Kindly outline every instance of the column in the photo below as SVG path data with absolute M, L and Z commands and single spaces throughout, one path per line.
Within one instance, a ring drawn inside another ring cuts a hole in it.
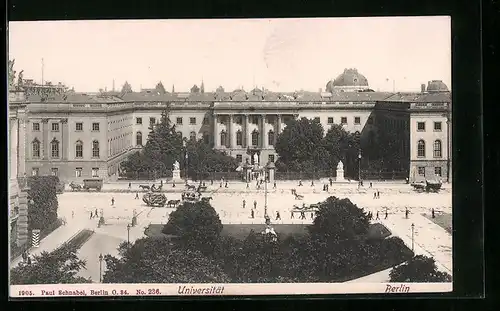
M 268 148 L 268 133 L 266 129 L 266 116 L 267 115 L 263 114 L 261 116 L 261 129 L 262 133 L 261 138 L 262 141 L 261 146 L 263 148 Z
M 214 147 L 216 148 L 220 147 L 220 140 L 219 123 L 219 116 L 216 114 L 214 114 L 214 120 L 213 118 L 214 126 Z
M 228 116 L 227 136 L 227 138 L 226 138 L 228 142 L 226 145 L 229 147 L 227 148 L 234 148 L 235 144 L 233 142 L 234 136 L 235 138 L 235 133 L 233 133 L 234 126 L 233 123 L 233 116 L 234 115 L 230 114 Z
M 46 119 L 42 119 L 42 135 L 43 139 L 41 143 L 42 153 L 42 159 L 47 160 L 49 156 L 49 132 L 48 123 L 49 119 L 45 118 Z
M 62 160 L 64 161 L 68 160 L 68 154 L 70 146 L 69 138 L 68 123 L 68 119 L 66 118 L 61 120 L 62 130 L 62 134 L 61 138 L 62 142 L 61 141 L 62 155 Z
M 24 177 L 25 172 L 26 156 L 26 124 L 27 122 L 25 113 L 24 112 L 18 116 L 18 129 L 17 152 L 17 177 Z
M 280 134 L 282 129 L 281 130 L 282 123 L 281 116 L 279 113 L 277 116 L 276 114 L 277 120 L 277 128 L 275 137 L 277 137 L 278 134 Z
M 10 174 L 9 179 L 13 179 L 17 178 L 17 170 L 18 166 L 17 161 L 17 150 L 19 149 L 18 142 L 18 130 L 17 125 L 18 121 L 17 118 L 12 118 L 12 116 L 9 120 L 10 131 L 9 148 L 9 154 Z
M 237 136 L 236 131 L 232 129 L 231 134 L 231 138 L 230 147 L 233 148 L 237 148 Z M 234 116 L 231 116 L 231 122 L 234 122 Z M 233 128 L 233 124 L 235 123 L 231 123 L 231 127 Z
M 250 116 L 247 114 L 245 114 L 245 129 L 244 133 L 245 141 L 245 145 L 247 148 L 251 146 L 252 142 L 251 138 L 250 123 Z

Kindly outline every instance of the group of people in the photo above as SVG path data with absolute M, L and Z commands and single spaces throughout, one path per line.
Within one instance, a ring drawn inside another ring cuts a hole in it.
M 370 211 L 369 210 L 367 217 L 368 215 L 369 220 L 373 220 L 373 213 Z M 379 213 L 379 211 L 376 212 L 376 216 L 375 220 L 380 220 Z M 385 218 L 383 219 L 388 219 L 388 211 L 386 208 L 385 213 Z

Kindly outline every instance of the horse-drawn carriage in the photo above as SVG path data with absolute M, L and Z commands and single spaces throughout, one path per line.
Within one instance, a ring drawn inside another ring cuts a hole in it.
M 184 191 L 181 196 L 183 202 L 192 203 L 196 203 L 201 201 L 201 193 L 197 191 L 191 191 L 187 190 L 189 191 Z
M 167 200 L 166 196 L 162 193 L 148 192 L 142 198 L 146 205 L 152 207 L 164 207 L 167 202 Z
M 439 181 L 431 181 L 427 180 L 424 182 L 412 183 L 411 185 L 415 191 L 420 192 L 437 192 L 441 189 L 442 185 L 443 184 Z
M 83 189 L 81 185 L 73 182 L 71 182 L 69 183 L 69 187 L 70 187 L 72 191 L 81 191 Z

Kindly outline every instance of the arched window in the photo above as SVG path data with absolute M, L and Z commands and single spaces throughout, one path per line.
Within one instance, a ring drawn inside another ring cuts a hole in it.
M 203 140 L 205 144 L 209 144 L 210 141 L 210 137 L 208 132 L 204 132 L 203 135 Z
M 95 158 L 99 158 L 99 142 L 96 140 L 95 139 L 92 143 L 92 157 Z
M 40 142 L 35 138 L 33 142 L 32 143 L 32 157 L 35 158 L 39 158 L 40 156 Z
M 425 157 L 425 141 L 423 140 L 419 140 L 417 144 L 417 156 L 420 157 Z
M 142 131 L 141 133 L 140 131 L 136 133 L 136 145 L 138 146 L 142 146 Z
M 275 135 L 273 130 L 269 130 L 268 135 L 268 144 L 269 146 L 273 146 L 275 142 Z
M 241 131 L 239 129 L 236 133 L 236 145 L 238 146 L 242 146 L 243 144 L 243 135 Z
M 252 139 L 252 146 L 258 146 L 259 144 L 259 132 L 256 130 L 255 129 L 252 133 L 251 137 Z
M 226 146 L 226 138 L 227 136 L 225 131 L 223 131 L 225 130 L 221 131 L 220 136 L 220 145 L 222 146 Z
M 59 141 L 55 140 L 57 139 L 52 139 L 54 140 L 51 143 L 51 157 L 54 158 L 59 158 L 59 153 L 60 155 L 59 148 Z
M 75 148 L 75 157 L 78 158 L 82 158 L 83 156 L 83 144 L 79 139 L 76 143 Z
M 196 141 L 196 135 L 197 137 L 196 132 L 192 131 L 191 133 L 190 131 L 190 140 L 195 141 Z
M 437 158 L 441 158 L 442 156 L 442 144 L 441 140 L 435 140 L 434 143 L 434 157 Z

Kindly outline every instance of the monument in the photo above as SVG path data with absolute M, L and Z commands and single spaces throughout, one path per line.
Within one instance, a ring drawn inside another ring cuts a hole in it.
M 342 161 L 339 161 L 338 166 L 337 164 L 336 177 L 336 182 L 345 182 L 344 174 L 344 170 Z
M 174 182 L 178 181 L 176 182 L 182 181 L 180 174 L 180 165 L 178 161 L 175 161 L 173 165 L 172 175 L 172 179 Z
M 254 165 L 259 166 L 259 155 L 256 153 L 254 153 L 253 157 L 254 161 Z

